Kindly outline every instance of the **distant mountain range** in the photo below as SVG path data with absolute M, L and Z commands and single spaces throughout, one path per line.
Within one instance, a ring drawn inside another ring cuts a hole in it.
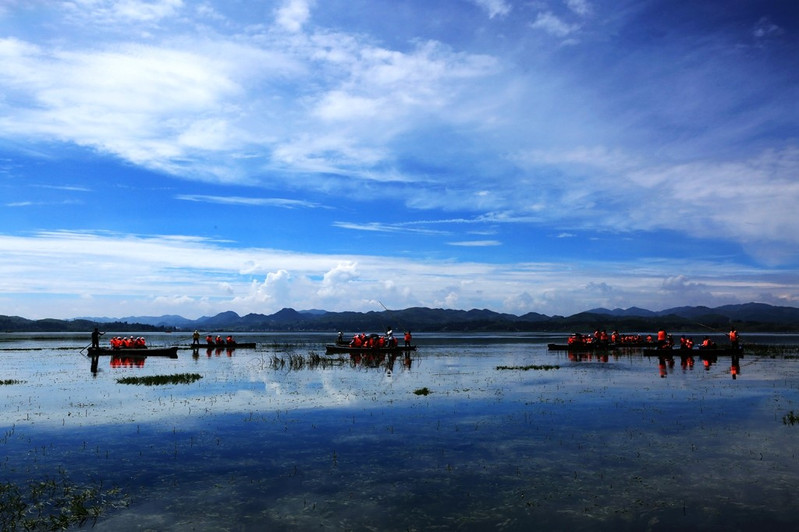
M 799 332 L 799 308 L 752 303 L 711 308 L 702 306 L 673 308 L 655 312 L 640 308 L 614 309 L 597 308 L 566 317 L 529 313 L 520 316 L 488 310 L 456 310 L 416 307 L 399 310 L 375 312 L 328 312 L 320 310 L 297 311 L 288 307 L 270 315 L 252 313 L 243 316 L 231 311 L 192 320 L 175 315 L 153 316 L 132 316 L 121 318 L 86 317 L 69 320 L 30 320 L 15 316 L 0 316 L 0 332 L 87 331 L 97 326 L 109 331 L 199 330 L 205 332 L 229 331 L 234 332 L 279 331 L 381 331 L 390 326 L 396 331 L 406 330 L 436 332 L 525 331 L 582 332 L 600 329 L 626 331 L 651 331 L 662 327 L 671 332 L 688 331 L 726 332 L 732 324 L 743 332 Z

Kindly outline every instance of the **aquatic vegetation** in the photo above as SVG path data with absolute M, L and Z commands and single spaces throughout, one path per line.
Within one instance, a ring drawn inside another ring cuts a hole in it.
M 431 393 L 429 389 L 427 387 L 423 387 L 414 391 L 413 393 L 417 395 L 423 395 L 425 396 L 430 394 Z
M 93 525 L 106 508 L 118 508 L 127 506 L 126 500 L 120 489 L 114 488 L 104 491 L 101 485 L 83 486 L 73 482 L 61 471 L 60 477 L 28 482 L 22 486 L 9 482 L 0 482 L 0 530 L 6 531 L 19 530 L 60 530 L 75 526 L 81 526 L 91 521 Z
M 497 366 L 496 369 L 499 370 L 520 370 L 524 371 L 533 370 L 542 370 L 544 371 L 560 369 L 560 366 L 556 365 L 528 365 L 524 366 Z
M 6 385 L 21 384 L 25 381 L 23 381 L 12 379 L 8 379 L 4 380 L 0 380 L 0 385 Z
M 286 357 L 274 355 L 271 357 L 269 365 L 271 369 L 282 369 L 297 370 L 306 368 L 310 369 L 323 368 L 342 365 L 349 362 L 349 359 L 340 357 L 334 358 L 332 357 L 322 356 L 312 351 L 307 356 L 296 354 L 291 354 Z
M 799 423 L 799 415 L 795 414 L 792 410 L 789 413 L 784 416 L 783 416 L 782 420 L 785 425 L 789 425 L 787 424 L 793 425 Z
M 117 379 L 118 383 L 150 386 L 155 385 L 178 384 L 188 384 L 193 382 L 202 378 L 202 375 L 194 373 L 185 373 L 183 374 L 139 377 L 128 377 Z

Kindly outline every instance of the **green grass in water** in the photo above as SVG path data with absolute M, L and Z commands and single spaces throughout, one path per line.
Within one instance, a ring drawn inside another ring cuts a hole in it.
M 59 477 L 33 481 L 20 485 L 9 482 L 0 482 L 0 531 L 29 530 L 65 530 L 74 526 L 94 525 L 105 509 L 124 507 L 128 505 L 127 499 L 118 488 L 103 489 L 101 485 L 80 485 L 72 482 L 62 470 Z
M 155 385 L 178 384 L 188 384 L 193 382 L 202 378 L 200 374 L 193 374 L 186 373 L 182 374 L 166 375 L 142 377 L 128 377 L 117 379 L 118 383 L 150 386 Z
M 497 366 L 496 369 L 499 370 L 521 370 L 525 371 L 532 370 L 551 370 L 560 369 L 560 366 L 556 365 L 528 365 L 526 366 Z
M 23 381 L 12 379 L 9 379 L 5 380 L 0 380 L 0 385 L 8 385 L 19 384 L 23 383 Z
M 413 393 L 417 395 L 427 395 L 431 392 L 430 391 L 427 387 L 423 387 L 414 391 Z

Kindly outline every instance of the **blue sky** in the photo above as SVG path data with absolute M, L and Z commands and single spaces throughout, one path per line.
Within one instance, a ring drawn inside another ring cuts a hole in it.
M 224 311 L 272 313 L 282 308 L 366 311 L 421 306 L 567 315 L 595 307 L 643 307 L 655 310 L 684 305 L 718 305 L 752 301 L 799 306 L 799 8 L 794 1 L 396 0 L 255 1 L 107 0 L 36 1 L 6 0 L 0 6 L 0 313 L 32 318 L 179 314 L 192 318 Z

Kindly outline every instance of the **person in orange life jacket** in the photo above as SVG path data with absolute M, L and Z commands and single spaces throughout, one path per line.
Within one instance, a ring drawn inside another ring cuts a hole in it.
M 666 346 L 667 340 L 667 334 L 665 330 L 662 329 L 658 331 L 657 336 L 657 343 L 659 348 L 662 348 Z
M 412 338 L 411 331 L 409 330 L 405 332 L 404 337 L 404 343 L 406 347 L 410 347 L 411 345 Z
M 215 342 L 219 345 L 223 344 L 223 337 L 222 339 L 221 335 L 217 335 L 215 339 Z
M 737 331 L 734 327 L 732 327 L 729 333 L 729 338 L 731 346 L 731 348 L 736 349 L 740 348 L 739 347 L 739 339 Z
M 226 342 L 229 346 L 230 345 L 235 343 L 233 338 L 232 335 L 228 335 L 226 338 Z

